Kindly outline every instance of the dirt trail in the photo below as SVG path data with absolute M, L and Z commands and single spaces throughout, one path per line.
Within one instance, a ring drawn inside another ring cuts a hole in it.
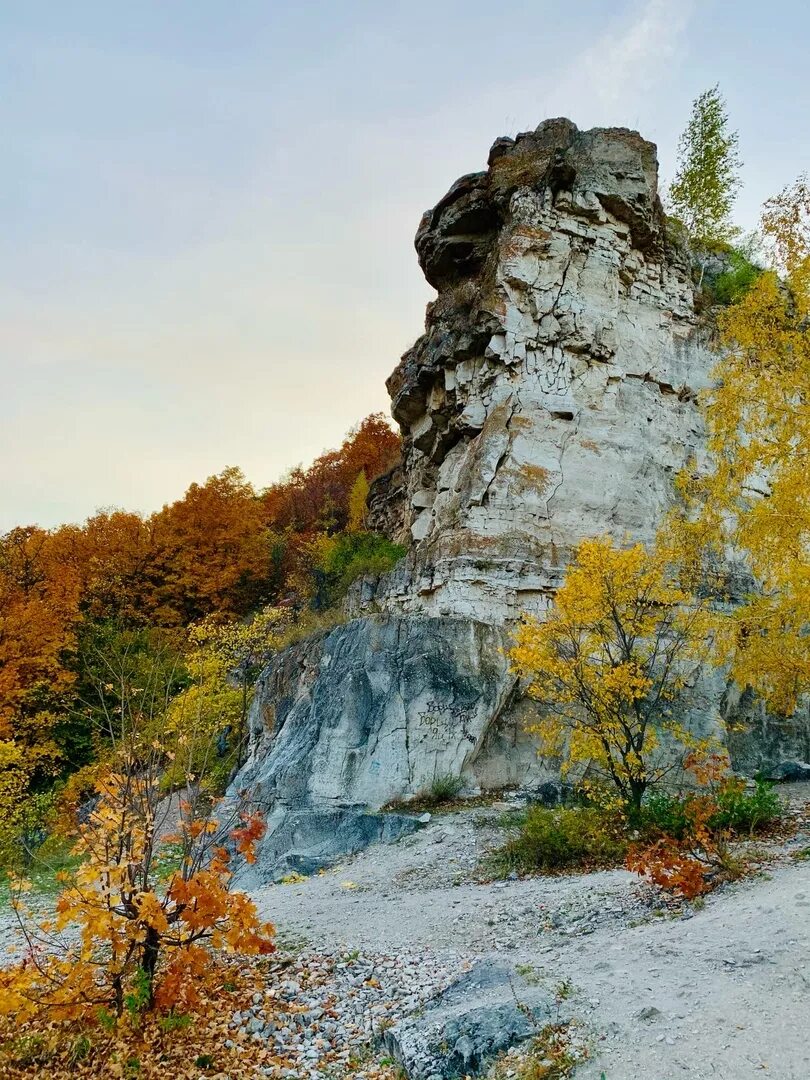
M 594 1056 L 576 1071 L 580 1080 L 675 1080 L 679 1078 L 745 1080 L 763 1075 L 780 1080 L 809 1080 L 810 1070 L 810 863 L 785 857 L 765 875 L 728 886 L 707 899 L 704 909 L 672 912 L 632 875 L 620 870 L 582 875 L 485 884 L 474 883 L 473 866 L 492 840 L 492 832 L 474 825 L 474 813 L 436 819 L 422 832 L 395 845 L 370 849 L 334 870 L 301 883 L 260 888 L 254 894 L 265 916 L 274 918 L 283 934 L 327 946 L 333 944 L 369 951 L 439 952 L 459 961 L 475 956 L 504 958 L 551 987 L 569 979 L 575 987 L 570 1010 L 592 1031 Z M 792 847 L 808 842 L 799 836 Z
M 397 956 L 459 975 L 476 959 L 506 962 L 519 972 L 518 984 L 535 983 L 553 990 L 568 980 L 574 989 L 565 1007 L 588 1034 L 593 1056 L 577 1068 L 576 1080 L 715 1080 L 810 1080 L 810 861 L 790 857 L 810 845 L 810 834 L 804 830 L 785 846 L 772 845 L 769 872 L 725 887 L 707 898 L 704 908 L 673 908 L 626 870 L 488 883 L 478 882 L 481 857 L 504 837 L 497 808 L 436 816 L 423 830 L 393 845 L 372 847 L 336 868 L 298 883 L 250 888 L 262 914 L 277 924 L 281 940 L 326 950 L 336 947 L 362 951 L 368 958 Z M 0 948 L 20 942 L 15 920 L 8 910 L 0 914 Z M 794 803 L 807 799 L 806 784 L 792 792 Z

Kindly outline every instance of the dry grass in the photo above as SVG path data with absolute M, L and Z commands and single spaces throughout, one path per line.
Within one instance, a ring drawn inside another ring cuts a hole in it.
M 501 1055 L 494 1064 L 487 1075 L 487 1080 L 563 1080 L 571 1076 L 579 1058 L 571 1053 L 569 1042 L 569 1031 L 565 1024 L 553 1024 L 544 1028 L 525 1047 L 515 1048 Z

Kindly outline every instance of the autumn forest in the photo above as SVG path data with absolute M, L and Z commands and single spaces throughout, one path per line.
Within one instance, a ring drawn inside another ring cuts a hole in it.
M 399 439 L 381 415 L 372 415 L 357 426 L 338 449 L 321 455 L 309 468 L 296 468 L 283 480 L 257 492 L 237 468 L 229 468 L 201 483 L 193 483 L 181 499 L 148 516 L 117 509 L 100 511 L 84 523 L 47 530 L 35 526 L 14 528 L 0 539 L 0 842 L 7 860 L 24 839 L 45 833 L 65 803 L 93 790 L 95 769 L 110 748 L 107 710 L 123 707 L 110 701 L 111 687 L 122 679 L 146 680 L 159 667 L 163 673 L 161 723 L 175 698 L 174 710 L 200 677 L 200 625 L 216 629 L 219 641 L 228 626 L 269 608 L 278 609 L 274 625 L 288 632 L 302 619 L 305 627 L 332 609 L 358 573 L 387 566 L 400 555 L 395 545 L 362 529 L 368 484 L 392 466 L 399 454 Z M 208 672 L 208 726 L 217 731 L 233 723 L 241 695 L 227 686 L 228 658 Z M 224 784 L 238 754 L 236 727 L 222 758 L 218 783 Z M 264 616 L 264 649 L 274 647 Z

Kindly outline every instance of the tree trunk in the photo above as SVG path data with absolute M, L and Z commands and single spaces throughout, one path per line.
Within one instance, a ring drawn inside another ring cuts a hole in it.
M 646 780 L 631 780 L 629 785 L 630 787 L 630 796 L 627 807 L 629 822 L 632 826 L 639 824 L 641 817 L 641 810 L 643 798 L 647 788 L 648 784 Z
M 148 990 L 148 1007 L 152 1008 L 154 1001 L 154 981 L 160 949 L 160 937 L 156 929 L 148 926 L 143 946 L 142 961 L 141 965 L 147 980 Z

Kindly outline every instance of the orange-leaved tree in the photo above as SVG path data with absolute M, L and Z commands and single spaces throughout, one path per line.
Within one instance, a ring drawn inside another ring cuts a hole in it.
M 541 716 L 532 729 L 540 736 L 542 753 L 562 758 L 564 772 L 576 766 L 613 786 L 630 817 L 637 819 L 646 790 L 681 767 L 685 753 L 703 746 L 683 722 L 678 703 L 706 655 L 709 644 L 702 605 L 672 579 L 668 554 L 664 548 L 648 552 L 640 543 L 626 549 L 616 548 L 608 537 L 582 541 L 545 620 L 527 618 L 519 625 L 510 658 L 515 671 L 528 682 L 529 694 L 541 703 Z
M 153 676 L 132 685 L 124 672 L 117 686 L 113 670 L 99 690 L 114 694 L 115 707 L 108 707 L 110 753 L 96 785 L 95 803 L 77 833 L 73 854 L 82 861 L 72 875 L 64 875 L 54 919 L 35 922 L 22 901 L 26 883 L 20 882 L 14 901 L 27 948 L 21 961 L 0 974 L 0 1013 L 22 1020 L 46 1012 L 55 1020 L 71 1020 L 94 1012 L 102 1020 L 152 1007 L 187 1009 L 194 1006 L 200 981 L 214 971 L 217 950 L 256 955 L 273 951 L 273 926 L 260 920 L 254 905 L 245 894 L 232 890 L 231 856 L 237 853 L 251 862 L 264 829 L 261 819 L 238 800 L 228 805 L 213 803 L 204 795 L 202 774 L 185 769 L 185 786 L 180 793 L 167 798 L 163 778 L 167 766 L 187 749 L 181 737 L 171 751 L 150 735 L 172 689 L 172 679 L 157 665 Z
M 673 831 L 652 837 L 651 841 L 632 844 L 626 858 L 626 866 L 666 892 L 689 900 L 708 892 L 723 879 L 739 877 L 744 868 L 744 861 L 732 854 L 730 846 L 732 831 L 728 808 L 744 794 L 745 782 L 732 774 L 728 751 L 717 749 L 705 754 L 690 753 L 685 757 L 684 768 L 697 786 L 678 801 L 677 825 Z

